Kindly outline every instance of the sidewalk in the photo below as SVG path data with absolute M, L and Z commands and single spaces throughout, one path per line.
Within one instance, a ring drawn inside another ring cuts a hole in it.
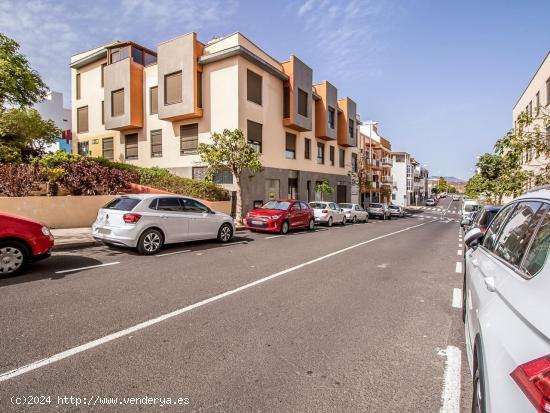
M 94 240 L 91 234 L 91 227 L 85 227 L 83 228 L 53 229 L 51 231 L 55 238 L 55 243 L 53 251 L 58 251 L 62 250 L 84 248 L 102 244 L 99 242 Z M 245 230 L 245 227 L 240 225 L 236 227 L 236 232 Z

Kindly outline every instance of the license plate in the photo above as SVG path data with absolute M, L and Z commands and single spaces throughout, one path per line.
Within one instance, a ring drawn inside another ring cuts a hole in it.
M 263 221 L 253 220 L 252 223 L 254 225 L 263 225 L 264 223 Z
M 110 234 L 111 230 L 104 228 L 98 228 L 98 233 L 103 234 Z

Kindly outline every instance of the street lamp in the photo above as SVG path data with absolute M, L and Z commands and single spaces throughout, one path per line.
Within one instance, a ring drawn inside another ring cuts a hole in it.
M 372 177 L 372 171 L 370 163 L 372 154 L 372 142 L 373 126 L 380 124 L 376 121 L 374 121 L 370 120 L 362 123 L 364 125 L 368 125 L 369 127 L 369 172 L 371 179 Z M 372 187 L 369 183 L 369 203 L 372 202 Z

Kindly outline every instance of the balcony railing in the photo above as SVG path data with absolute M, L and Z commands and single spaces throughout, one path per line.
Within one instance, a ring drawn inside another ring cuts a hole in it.
M 382 164 L 385 166 L 393 166 L 393 160 L 390 158 L 383 158 L 382 160 Z
M 393 184 L 393 176 L 382 176 L 382 182 L 384 183 Z
M 374 167 L 380 167 L 381 165 L 381 161 L 377 159 L 367 158 L 366 161 L 367 165 Z

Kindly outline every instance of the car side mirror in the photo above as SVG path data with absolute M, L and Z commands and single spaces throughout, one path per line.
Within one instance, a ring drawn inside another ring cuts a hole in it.
M 472 248 L 478 245 L 480 241 L 484 234 L 482 232 L 479 228 L 473 228 L 466 233 L 464 237 L 464 242 L 465 244 L 468 248 Z

